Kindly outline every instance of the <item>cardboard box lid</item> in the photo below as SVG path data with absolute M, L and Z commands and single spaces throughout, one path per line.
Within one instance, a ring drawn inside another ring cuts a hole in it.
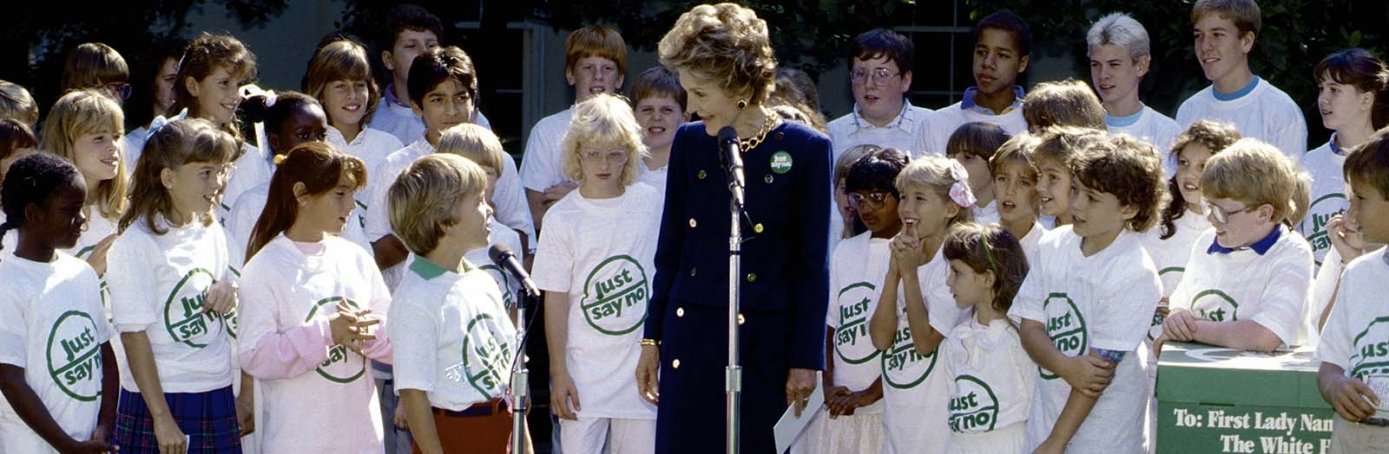
M 1157 384 L 1157 397 L 1159 401 L 1192 403 L 1208 405 L 1251 405 L 1285 407 L 1330 408 L 1321 396 L 1316 383 L 1320 362 L 1315 359 L 1315 350 L 1307 348 L 1269 354 L 1244 351 L 1193 343 L 1168 342 L 1164 345 L 1158 365 Z

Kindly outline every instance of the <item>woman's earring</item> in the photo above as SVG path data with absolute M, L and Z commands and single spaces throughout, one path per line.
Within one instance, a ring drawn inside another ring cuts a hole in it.
M 746 100 L 739 100 L 736 105 L 739 110 L 745 109 L 746 108 L 748 104 Z

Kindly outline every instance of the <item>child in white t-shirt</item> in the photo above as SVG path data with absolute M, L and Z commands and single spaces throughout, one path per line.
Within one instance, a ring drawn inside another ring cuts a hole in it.
M 1037 170 L 1038 180 L 1036 188 L 1039 196 L 1039 207 L 1042 215 L 1054 218 L 1053 228 L 1071 224 L 1071 213 L 1069 207 L 1072 188 L 1072 176 L 1068 162 L 1072 154 L 1105 138 L 1106 134 L 1100 130 L 1070 126 L 1055 126 L 1043 131 L 1040 135 L 1040 142 L 1034 149 L 1032 161 Z
M 69 92 L 59 99 L 50 110 L 46 120 L 39 149 L 67 159 L 77 167 L 90 186 L 91 198 L 83 210 L 89 223 L 74 247 L 63 250 L 68 254 L 87 261 L 100 277 L 105 274 L 107 253 L 116 236 L 116 222 L 128 206 L 127 172 L 135 163 L 125 160 L 121 137 L 124 129 L 124 118 L 120 105 L 98 90 L 78 90 Z
M 0 224 L 0 237 L 13 230 L 18 245 L 4 249 L 0 266 L 0 320 L 6 320 L 0 327 L 0 384 L 6 404 L 0 415 L 0 453 L 104 452 L 116 449 L 107 440 L 115 418 L 118 383 L 116 363 L 96 275 L 86 263 L 58 250 L 75 245 L 85 223 L 80 212 L 86 203 L 86 183 L 79 170 L 62 158 L 41 154 L 19 159 L 0 188 L 0 197 L 5 200 L 6 221 Z
M 845 191 L 847 175 L 850 169 L 859 159 L 868 154 L 883 150 L 880 146 L 868 144 L 861 144 L 848 148 L 835 160 L 834 175 L 834 210 L 832 211 L 829 231 L 831 244 L 836 244 L 844 239 L 856 236 L 868 231 L 859 217 L 856 210 L 850 205 L 847 192 Z M 910 152 L 906 150 L 897 150 L 906 153 Z
M 900 196 L 894 181 L 910 160 L 906 152 L 894 149 L 874 149 L 859 157 L 846 173 L 844 182 L 848 203 L 868 231 L 838 242 L 830 262 L 830 300 L 827 313 L 827 359 L 824 377 L 826 411 L 818 415 L 794 451 L 803 453 L 882 452 L 884 439 L 882 371 L 880 353 L 871 342 L 869 326 L 890 260 L 889 241 L 901 231 L 902 224 L 898 211 Z
M 139 452 L 162 450 L 218 451 L 239 450 L 241 427 L 250 428 L 250 380 L 242 381 L 243 402 L 233 402 L 230 334 L 234 321 L 227 316 L 236 306 L 235 288 L 229 281 L 227 241 L 214 216 L 217 198 L 224 188 L 228 163 L 236 151 L 236 139 L 204 119 L 177 120 L 153 131 L 134 173 L 131 207 L 120 220 L 122 232 L 110 249 L 108 280 L 113 321 L 121 336 L 128 361 L 121 364 L 122 389 L 114 438 L 122 448 Z
M 1389 429 L 1385 428 L 1386 409 L 1389 405 L 1389 376 L 1382 367 L 1384 346 L 1389 339 L 1382 322 L 1389 314 L 1384 304 L 1384 296 L 1389 290 L 1389 255 L 1384 247 L 1350 262 L 1342 277 L 1335 304 L 1326 323 L 1317 352 L 1320 365 L 1318 385 L 1323 397 L 1336 410 L 1337 418 L 1333 425 L 1331 447 L 1332 452 L 1382 452 L 1389 448 Z M 1354 219 L 1367 243 L 1389 243 L 1389 162 L 1389 138 L 1382 130 L 1346 157 L 1345 175 L 1351 189 L 1351 203 L 1346 215 Z
M 1203 119 L 1233 123 L 1243 137 L 1259 139 L 1276 147 L 1296 165 L 1306 151 L 1307 126 L 1301 109 L 1289 95 L 1251 72 L 1249 61 L 1250 52 L 1255 48 L 1261 25 L 1260 8 L 1255 0 L 1201 0 L 1195 2 L 1191 13 L 1195 55 L 1210 86 L 1192 95 L 1180 105 L 1174 120 L 1183 128 Z
M 1312 178 L 1309 213 L 1296 227 L 1298 233 L 1305 237 L 1313 249 L 1314 259 L 1319 268 L 1333 245 L 1327 226 L 1331 218 L 1345 211 L 1348 205 L 1342 168 L 1346 153 L 1368 139 L 1375 131 L 1389 123 L 1389 99 L 1382 99 L 1389 86 L 1389 70 L 1383 62 L 1364 49 L 1352 48 L 1333 53 L 1318 63 L 1313 74 L 1318 83 L 1318 104 L 1323 126 L 1335 132 L 1327 143 L 1306 153 L 1301 163 Z
M 1162 291 L 1156 271 L 1138 236 L 1156 223 L 1165 188 L 1161 162 L 1152 146 L 1126 135 L 1103 137 L 1082 147 L 1069 159 L 1075 187 L 1069 205 L 1074 224 L 1054 229 L 1043 236 L 1036 268 L 1029 272 L 1008 315 L 1021 321 L 1021 340 L 1038 367 L 1039 376 L 1027 424 L 1025 452 L 1144 453 L 1144 416 L 1150 391 L 1142 360 L 1131 354 L 1139 349 Z
M 678 74 L 663 66 L 657 65 L 639 74 L 630 90 L 635 116 L 642 129 L 644 142 L 649 150 L 639 180 L 654 186 L 662 196 L 665 191 L 671 147 L 675 132 L 679 126 L 691 120 L 687 109 L 687 94 L 679 82 Z
M 260 453 L 314 450 L 368 453 L 383 450 L 383 426 L 368 358 L 390 363 L 391 345 L 385 334 L 370 330 L 388 310 L 390 296 L 374 262 L 364 250 L 337 236 L 352 219 L 353 193 L 365 185 L 366 171 L 360 159 L 337 152 L 324 142 L 308 142 L 288 150 L 272 178 L 266 208 L 257 222 L 248 249 L 250 256 L 240 278 L 240 364 L 245 372 L 261 381 Z
M 995 225 L 967 224 L 954 229 L 942 248 L 951 270 L 948 283 L 958 307 L 973 315 L 949 332 L 941 348 L 946 376 L 952 380 L 949 408 L 950 413 L 949 426 L 953 433 L 949 444 L 951 453 L 1022 453 L 1026 424 L 1036 377 L 1034 364 L 1023 348 L 1016 325 L 1007 318 L 1007 313 L 1019 288 L 1028 272 L 1028 262 L 1017 240 L 1007 230 Z
M 979 201 L 971 208 L 974 221 L 986 224 L 999 222 L 999 210 L 994 196 L 993 181 L 989 161 L 1001 145 L 1010 139 L 1010 135 L 1001 128 L 991 123 L 981 122 L 972 122 L 962 125 L 952 133 L 946 147 L 946 156 L 960 163 L 966 170 L 969 175 L 969 184 L 971 191 Z
M 967 171 L 957 162 L 943 157 L 927 155 L 914 160 L 902 170 L 894 183 L 900 195 L 898 211 L 904 227 L 890 242 L 890 260 L 869 325 L 872 344 L 881 352 L 884 404 L 883 420 L 886 437 L 886 450 L 897 453 L 944 453 L 950 434 L 947 409 L 950 379 L 938 369 L 938 348 L 945 334 L 959 324 L 965 314 L 957 307 L 945 283 L 949 272 L 948 261 L 941 255 L 941 246 L 951 226 L 970 221 L 975 199 L 969 188 Z
M 651 453 L 655 447 L 656 405 L 639 394 L 635 375 L 612 373 L 636 369 L 652 278 L 663 196 L 651 186 L 635 181 L 646 154 L 640 127 L 627 104 L 614 96 L 598 95 L 576 105 L 563 145 L 563 166 L 567 178 L 579 182 L 579 187 L 551 207 L 546 214 L 544 235 L 538 247 L 533 269 L 537 287 L 545 292 L 545 328 L 551 354 L 551 407 L 561 424 L 560 443 L 563 450 L 571 452 L 600 452 L 605 445 L 614 453 Z
M 1030 264 L 1035 262 L 1039 242 L 1046 229 L 1039 221 L 1039 196 L 1037 190 L 1039 176 L 1034 161 L 1034 151 L 1041 141 L 1036 135 L 1020 134 L 1003 143 L 989 160 L 989 169 L 993 177 L 992 188 L 999 215 L 998 224 L 1012 234 L 1019 242 Z
M 394 378 L 417 451 L 429 454 L 460 452 L 498 452 L 508 448 L 512 424 L 509 405 L 503 398 L 509 385 L 509 372 L 517 359 L 516 329 L 505 307 L 496 284 L 488 274 L 464 258 L 467 252 L 486 246 L 492 211 L 483 194 L 488 180 L 484 170 L 467 159 L 451 154 L 432 154 L 413 161 L 389 187 L 387 203 L 392 229 L 413 255 L 405 276 L 395 293 L 387 319 L 394 353 Z
M 1308 178 L 1278 150 L 1255 139 L 1242 139 L 1208 160 L 1200 185 L 1208 217 L 1213 227 L 1201 234 L 1192 246 L 1192 252 L 1181 281 L 1169 298 L 1171 312 L 1164 323 L 1162 336 L 1153 342 L 1160 353 L 1161 343 L 1167 340 L 1192 341 L 1236 349 L 1270 352 L 1278 348 L 1301 345 L 1307 334 L 1304 324 L 1304 312 L 1310 293 L 1313 266 L 1311 252 L 1307 242 L 1286 228 L 1306 213 Z
M 487 176 L 487 185 L 484 190 L 487 197 L 489 206 L 496 207 L 492 195 L 503 168 L 510 157 L 506 155 L 497 136 L 489 128 L 469 123 L 464 123 L 446 129 L 439 138 L 437 152 L 459 155 L 482 167 Z M 468 251 L 465 258 L 487 272 L 493 277 L 502 293 L 504 303 L 508 309 L 515 309 L 521 288 L 521 282 L 491 262 L 488 246 Z M 493 218 L 489 225 L 489 245 L 505 245 L 512 251 L 524 251 L 520 232 L 505 225 Z
M 229 133 L 237 140 L 240 151 L 233 154 L 234 161 L 218 207 L 218 219 L 226 217 L 242 193 L 268 182 L 273 171 L 271 158 L 265 149 L 251 145 L 243 140 L 236 107 L 243 98 L 238 89 L 256 73 L 256 56 L 238 39 L 228 34 L 204 33 L 190 41 L 179 64 L 175 93 L 176 101 L 171 111 L 177 112 L 187 109 L 187 117 L 208 120 L 217 128 Z
M 1086 34 L 1091 81 L 1103 104 L 1105 125 L 1111 133 L 1125 133 L 1150 143 L 1161 151 L 1172 149 L 1175 139 L 1182 131 L 1173 119 L 1145 105 L 1140 98 L 1141 79 L 1148 74 L 1153 63 L 1148 32 L 1144 26 L 1128 14 L 1115 12 L 1105 15 L 1092 24 Z M 1175 163 L 1163 155 L 1164 167 L 1169 178 L 1175 172 Z

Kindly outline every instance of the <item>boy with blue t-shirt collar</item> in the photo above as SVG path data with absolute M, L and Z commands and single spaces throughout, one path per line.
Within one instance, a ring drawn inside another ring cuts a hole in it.
M 1025 94 L 1017 80 L 1027 68 L 1032 37 L 1027 23 L 1015 13 L 1004 9 L 989 15 L 976 24 L 974 31 L 975 44 L 973 56 L 972 72 L 977 85 L 966 89 L 962 101 L 936 111 L 922 125 L 923 129 L 913 153 L 917 155 L 926 153 L 944 155 L 950 135 L 961 125 L 971 122 L 986 122 L 998 125 L 1011 135 L 1017 135 L 1028 130 L 1021 108 Z
M 1249 66 L 1249 57 L 1261 26 L 1261 12 L 1254 0 L 1200 0 L 1194 5 L 1191 16 L 1195 39 L 1195 53 L 1205 76 L 1213 84 L 1185 100 L 1177 111 L 1176 121 L 1184 127 L 1203 119 L 1233 123 L 1244 137 L 1256 138 L 1275 146 L 1297 164 L 1306 150 L 1307 126 L 1301 110 L 1286 93 L 1253 74 Z

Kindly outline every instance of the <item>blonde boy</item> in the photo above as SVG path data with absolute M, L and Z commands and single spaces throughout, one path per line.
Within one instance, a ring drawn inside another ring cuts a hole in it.
M 1380 322 L 1389 316 L 1383 297 L 1389 290 L 1389 257 L 1383 247 L 1349 263 L 1342 275 L 1339 292 L 1323 332 L 1317 355 L 1321 362 L 1318 383 L 1322 395 L 1336 410 L 1337 417 L 1333 427 L 1331 452 L 1382 452 L 1389 448 L 1389 430 L 1386 426 L 1385 399 L 1389 399 L 1389 374 L 1375 364 L 1383 364 L 1377 348 L 1389 340 L 1389 334 Z M 1389 133 L 1381 131 L 1348 155 L 1343 172 L 1351 188 L 1351 203 L 1346 215 L 1357 220 L 1366 242 L 1382 244 L 1389 241 Z
M 482 168 L 487 176 L 486 197 L 489 204 L 495 207 L 492 197 L 499 176 L 510 157 L 506 155 L 498 138 L 488 128 L 474 124 L 466 123 L 447 128 L 440 137 L 436 153 L 455 154 L 468 159 Z M 489 261 L 488 248 L 482 247 L 468 252 L 464 257 L 470 262 L 480 264 L 480 268 L 489 272 L 497 283 L 503 294 L 503 300 L 508 308 L 514 308 L 520 287 L 520 282 Z M 519 232 L 510 228 L 494 218 L 489 222 L 489 245 L 504 244 L 513 251 L 522 251 L 521 236 Z
M 1296 224 L 1306 209 L 1307 177 L 1274 147 L 1254 139 L 1241 139 L 1207 161 L 1200 184 L 1208 218 L 1214 228 L 1206 230 L 1196 241 L 1181 280 L 1169 297 L 1170 313 L 1164 322 L 1163 335 L 1153 342 L 1158 345 L 1167 340 L 1192 341 L 1237 349 L 1270 352 L 1280 347 L 1301 345 L 1308 333 L 1303 321 L 1303 312 L 1309 298 L 1313 272 L 1312 252 L 1307 242 L 1286 226 Z
M 493 278 L 463 257 L 468 251 L 487 246 L 487 227 L 493 213 L 483 197 L 488 178 L 479 166 L 457 155 L 432 154 L 413 161 L 390 187 L 388 209 L 393 230 L 414 256 L 396 292 L 388 316 L 388 332 L 392 333 L 395 384 L 419 452 L 434 454 L 449 452 L 499 452 L 506 449 L 511 433 L 510 411 L 502 399 L 516 351 L 515 330 Z
M 1074 223 L 1043 234 L 1035 269 L 1028 274 L 1008 315 L 1021 321 L 1022 344 L 1039 367 L 1039 378 L 1027 424 L 1026 447 L 1044 453 L 1084 453 L 1143 452 L 1145 407 L 1149 394 L 1148 380 L 1135 353 L 1143 341 L 1162 290 L 1157 271 L 1139 240 L 1140 234 L 1155 225 L 1166 188 L 1156 150 L 1126 135 L 1103 137 L 1082 147 L 1068 160 L 1075 188 L 1068 207 Z
M 1111 132 L 1130 134 L 1155 146 L 1160 150 L 1169 150 L 1176 136 L 1183 131 L 1173 119 L 1143 104 L 1140 99 L 1140 86 L 1142 78 L 1149 72 L 1152 62 L 1149 34 L 1143 25 L 1126 13 L 1112 13 L 1097 20 L 1086 33 L 1091 81 L 1103 104 L 1105 122 Z M 1163 159 L 1168 176 L 1175 170 L 1173 160 Z

